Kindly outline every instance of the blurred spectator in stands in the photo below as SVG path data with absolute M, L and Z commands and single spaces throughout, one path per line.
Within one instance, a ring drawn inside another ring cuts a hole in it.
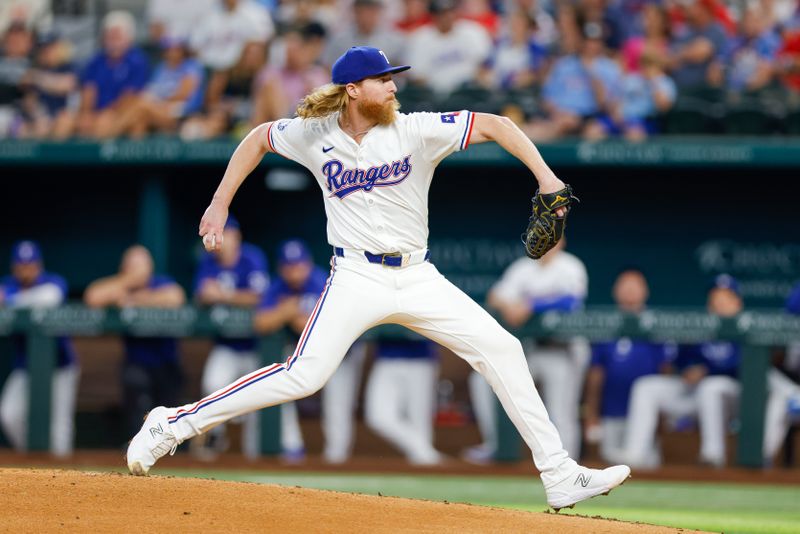
M 385 0 L 353 0 L 353 23 L 337 31 L 327 44 L 323 59 L 325 65 L 330 66 L 344 53 L 352 46 L 368 46 L 377 48 L 383 51 L 390 61 L 400 61 L 405 57 L 404 38 L 400 33 L 389 26 L 385 18 Z
M 566 240 L 562 239 L 556 246 L 538 261 L 533 262 L 527 257 L 520 258 L 511 264 L 490 291 L 487 300 L 488 306 L 498 312 L 504 324 L 515 329 L 525 324 L 532 315 L 555 311 L 568 313 L 581 309 L 588 290 L 588 278 L 585 266 L 580 259 L 564 250 Z M 588 344 L 577 338 L 566 341 L 551 339 L 524 339 L 523 345 L 530 370 L 540 390 L 550 418 L 558 430 L 565 448 L 572 457 L 580 457 L 581 432 L 579 418 L 579 403 L 590 352 Z M 469 378 L 470 397 L 483 440 L 482 444 L 466 450 L 463 456 L 468 461 L 479 463 L 492 459 L 497 446 L 496 401 L 491 389 L 483 377 L 473 371 Z
M 669 55 L 670 47 L 671 33 L 669 16 L 665 8 L 657 3 L 649 2 L 642 7 L 642 35 L 632 36 L 625 41 L 622 48 L 622 56 L 624 69 L 629 72 L 635 72 L 640 70 L 640 62 L 643 56 L 665 58 Z
M 253 309 L 258 305 L 269 283 L 266 257 L 257 246 L 243 242 L 239 223 L 233 216 L 229 216 L 223 231 L 223 247 L 214 252 L 204 254 L 197 271 L 194 287 L 194 299 L 201 306 L 229 306 Z M 256 338 L 229 338 L 217 336 L 204 368 L 202 379 L 203 394 L 208 395 L 232 382 L 236 379 L 261 367 L 261 360 L 256 348 Z M 241 451 L 248 457 L 258 457 L 260 440 L 258 412 L 243 416 L 244 427 Z M 207 434 L 206 440 L 198 440 L 192 447 L 193 452 L 202 458 L 212 457 L 226 447 L 225 428 L 222 424 Z
M 576 29 L 579 31 L 587 25 L 598 25 L 602 30 L 602 37 L 606 53 L 610 55 L 616 55 L 621 48 L 624 37 L 621 27 L 621 13 L 617 7 L 607 0 L 577 0 L 575 12 L 575 19 Z
M 723 86 L 734 93 L 755 92 L 771 84 L 775 70 L 774 65 L 781 42 L 780 36 L 769 26 L 769 18 L 760 6 L 752 5 L 745 10 L 740 24 L 740 33 L 728 39 L 719 56 L 711 65 L 709 73 L 712 85 Z
M 329 32 L 342 24 L 341 16 L 343 7 L 338 0 L 283 0 L 278 3 L 277 8 L 274 12 L 278 27 L 286 27 L 314 22 L 322 24 Z
M 429 9 L 429 0 L 402 0 L 403 10 L 400 20 L 396 22 L 395 26 L 399 31 L 410 34 L 419 29 L 430 24 L 432 19 Z
M 619 462 L 624 456 L 625 431 L 629 399 L 634 381 L 640 377 L 659 373 L 661 369 L 670 359 L 671 345 L 624 337 L 617 340 L 594 344 L 590 369 L 587 375 L 585 397 L 585 417 L 584 424 L 586 441 L 599 444 L 599 452 L 602 459 L 609 463 Z M 638 315 L 644 311 L 649 295 L 648 283 L 643 273 L 636 268 L 627 268 L 618 275 L 613 287 L 613 297 L 621 313 Z
M 156 68 L 150 80 L 143 90 L 130 105 L 120 112 L 114 124 L 109 130 L 110 138 L 126 134 L 134 138 L 140 138 L 150 132 L 175 133 L 181 120 L 200 109 L 202 102 L 204 87 L 204 71 L 201 65 L 190 56 L 187 43 L 182 39 L 164 37 L 161 42 L 163 53 L 163 60 Z
M 727 38 L 726 30 L 715 18 L 713 2 L 709 0 L 681 0 L 682 15 L 686 18 L 686 25 L 681 25 L 673 32 L 673 46 L 669 58 L 669 66 L 672 76 L 680 91 L 700 89 L 708 86 L 710 73 L 709 68 L 714 60 L 724 48 Z
M 500 30 L 502 19 L 498 13 L 493 8 L 490 0 L 461 0 L 461 5 L 459 11 L 459 15 L 461 19 L 475 22 L 481 25 L 489 34 L 493 40 Z
M 70 109 L 71 97 L 75 95 L 78 80 L 76 70 L 71 61 L 71 45 L 54 33 L 42 35 L 37 44 L 34 64 L 25 74 L 21 82 L 25 96 L 22 104 L 25 120 L 21 136 L 43 139 L 48 138 L 63 140 L 72 135 L 75 124 L 74 110 Z
M 560 38 L 556 44 L 554 52 L 559 55 L 576 55 L 580 53 L 581 46 L 583 42 L 583 30 L 577 16 L 577 5 L 569 2 L 559 4 L 555 14 L 555 20 L 558 33 Z
M 319 23 L 314 22 L 290 28 L 280 39 L 285 55 L 284 61 L 279 65 L 268 63 L 257 76 L 253 91 L 253 114 L 252 121 L 254 125 L 286 117 L 294 116 L 296 107 L 302 99 L 314 89 L 330 81 L 330 71 L 317 64 L 324 46 L 325 30 Z
M 800 1 L 794 7 L 792 15 L 783 20 L 777 29 L 782 39 L 782 43 L 778 50 L 775 67 L 777 75 L 784 86 L 792 91 L 792 99 L 796 102 L 798 93 L 800 95 Z
M 254 328 L 258 334 L 268 334 L 285 329 L 289 336 L 289 354 L 296 353 L 302 349 L 296 346 L 326 285 L 327 275 L 323 269 L 315 265 L 310 251 L 306 243 L 298 239 L 290 239 L 281 244 L 278 255 L 278 277 L 264 294 L 254 320 Z M 325 443 L 323 454 L 325 460 L 330 463 L 342 463 L 350 457 L 354 438 L 354 415 L 366 351 L 363 343 L 357 342 L 348 351 L 343 361 L 322 390 L 322 426 Z M 281 442 L 284 459 L 294 461 L 302 459 L 304 452 L 304 443 L 299 424 L 295 403 L 281 404 L 282 424 Z
M 511 20 L 510 15 L 519 12 L 526 14 L 535 21 L 534 40 L 538 45 L 550 51 L 555 47 L 558 39 L 558 33 L 553 15 L 545 8 L 550 2 L 537 0 L 505 0 L 503 12 L 505 15 L 502 20 L 502 24 L 507 27 L 511 24 Z M 505 32 L 509 32 L 508 27 Z
M 676 83 L 665 73 L 666 59 L 664 42 L 659 39 L 659 33 L 654 32 L 649 39 L 635 38 L 627 42 L 623 53 L 625 70 L 620 85 L 620 98 L 610 103 L 609 115 L 590 120 L 584 132 L 584 137 L 593 140 L 599 140 L 610 136 L 621 135 L 627 140 L 635 142 L 641 141 L 658 132 L 658 116 L 667 112 L 674 105 L 677 95 Z M 645 9 L 647 25 L 655 24 L 654 17 L 657 8 L 650 7 Z
M 535 141 L 546 141 L 569 135 L 583 133 L 589 125 L 588 133 L 592 132 L 593 119 L 600 117 L 606 120 L 614 105 L 619 101 L 622 78 L 622 73 L 617 63 L 604 55 L 603 30 L 599 24 L 589 23 L 583 29 L 584 36 L 579 54 L 564 56 L 556 61 L 546 79 L 542 91 L 543 106 L 547 116 L 543 119 L 536 119 L 524 127 L 524 131 Z
M 11 275 L 0 281 L 0 307 L 27 309 L 53 308 L 63 304 L 67 297 L 67 286 L 65 280 L 59 275 L 45 271 L 40 246 L 32 241 L 20 241 L 13 246 L 11 258 Z M 50 450 L 53 455 L 63 457 L 72 454 L 74 435 L 74 414 L 80 372 L 71 342 L 67 337 L 57 337 L 56 342 L 56 360 L 51 382 L 50 435 Z M 11 337 L 13 348 L 13 370 L 7 379 L 0 395 L 0 424 L 6 436 L 17 451 L 25 451 L 27 447 L 30 392 L 26 338 L 21 334 L 16 334 Z
M 103 49 L 96 54 L 85 68 L 81 78 L 81 97 L 77 126 L 79 135 L 103 139 L 111 136 L 115 128 L 115 123 L 123 112 L 136 101 L 136 96 L 146 85 L 149 74 L 149 66 L 145 54 L 133 44 L 136 32 L 134 17 L 130 13 L 122 11 L 111 11 L 103 19 Z
M 536 20 L 526 12 L 518 10 L 511 13 L 508 17 L 506 34 L 496 43 L 489 59 L 483 67 L 480 76 L 481 82 L 488 87 L 506 90 L 532 89 L 540 83 L 546 64 L 548 56 L 547 50 L 535 41 Z
M 421 466 L 439 465 L 444 456 L 434 448 L 433 422 L 436 409 L 436 389 L 438 370 L 437 348 L 435 344 L 427 340 L 378 340 L 376 348 L 376 357 L 367 382 L 365 394 L 365 422 L 371 429 L 403 453 L 410 464 Z
M 28 29 L 37 32 L 45 33 L 51 31 L 53 23 L 53 15 L 52 11 L 51 0 L 0 0 L 0 34 L 4 33 L 7 29 L 15 23 L 21 23 Z
M 677 91 L 674 81 L 666 74 L 666 60 L 668 56 L 670 32 L 668 15 L 664 8 L 654 3 L 647 3 L 642 9 L 642 24 L 645 34 L 627 39 L 622 47 L 623 73 L 620 99 L 612 105 L 609 120 L 603 119 L 595 121 L 587 133 L 588 138 L 597 140 L 612 135 L 622 135 L 630 141 L 641 141 L 658 131 L 657 116 L 669 110 L 675 102 Z
M 782 43 L 777 53 L 775 68 L 778 76 L 784 86 L 792 91 L 795 97 L 800 93 L 800 23 L 797 26 L 785 27 L 782 32 Z
M 221 134 L 238 121 L 249 120 L 251 111 L 249 99 L 254 77 L 265 61 L 267 43 L 274 33 L 274 27 L 269 12 L 261 5 L 252 0 L 219 0 L 217 8 L 204 18 L 192 34 L 190 43 L 200 61 L 210 72 L 204 104 L 204 112 L 187 120 L 180 133 L 183 137 L 189 139 L 207 139 Z
M 409 75 L 411 82 L 427 86 L 441 95 L 445 95 L 462 86 L 471 83 L 477 78 L 480 68 L 488 58 L 491 52 L 491 39 L 485 29 L 474 21 L 458 20 L 459 0 L 430 0 L 430 11 L 433 16 L 433 25 L 422 27 L 410 35 L 408 41 L 408 63 L 414 66 Z
M 123 401 L 122 405 L 126 436 L 133 436 L 141 424 L 142 418 L 152 408 L 162 405 L 175 405 L 179 402 L 182 377 L 176 339 L 167 337 L 141 337 L 125 336 L 123 340 L 125 356 L 122 372 Z M 133 245 L 124 252 L 117 274 L 95 280 L 87 288 L 84 294 L 84 303 L 92 308 L 107 307 L 177 308 L 185 304 L 186 299 L 184 291 L 170 276 L 155 273 L 153 259 L 148 249 L 140 245 Z
M 34 34 L 21 23 L 17 22 L 11 25 L 2 36 L 2 48 L 0 48 L 0 138 L 19 136 L 22 122 L 19 106 L 23 95 L 21 83 L 30 66 L 34 42 Z
M 194 29 L 198 27 L 214 8 L 217 0 L 148 0 L 146 15 L 148 24 L 148 36 L 151 43 L 158 44 L 165 38 L 189 39 Z

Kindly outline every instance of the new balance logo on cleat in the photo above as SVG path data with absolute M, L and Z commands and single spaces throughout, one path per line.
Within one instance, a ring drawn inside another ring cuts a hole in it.
M 588 485 L 592 477 L 591 475 L 587 475 L 583 473 L 580 473 L 576 479 L 574 483 L 575 485 L 579 484 L 583 487 L 586 488 Z
M 160 423 L 157 427 L 151 427 L 149 430 L 152 438 L 156 436 L 156 434 L 161 435 L 163 435 L 164 431 Z

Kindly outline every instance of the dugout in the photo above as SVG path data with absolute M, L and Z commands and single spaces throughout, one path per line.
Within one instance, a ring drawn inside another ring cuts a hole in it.
M 589 271 L 589 307 L 611 304 L 610 285 L 620 267 L 634 264 L 646 271 L 651 283 L 651 304 L 656 307 L 695 307 L 703 305 L 708 279 L 719 272 L 729 272 L 740 280 L 746 309 L 779 308 L 792 284 L 800 280 L 800 223 L 794 197 L 774 192 L 789 188 L 800 167 L 800 141 L 784 138 L 737 139 L 697 138 L 661 138 L 638 145 L 612 141 L 596 144 L 570 140 L 540 147 L 544 156 L 560 177 L 573 185 L 582 201 L 571 215 L 567 248 L 585 262 Z M 189 290 L 200 248 L 195 228 L 236 144 L 230 141 L 187 143 L 167 138 L 142 141 L 44 143 L 5 140 L 0 146 L 0 160 L 8 200 L 5 209 L 8 222 L 0 233 L 0 258 L 7 258 L 12 243 L 21 238 L 36 239 L 42 243 L 47 267 L 68 279 L 71 297 L 77 300 L 90 280 L 114 271 L 123 248 L 138 240 L 151 249 L 159 269 L 172 275 Z M 450 279 L 480 301 L 505 266 L 523 252 L 518 237 L 527 222 L 534 183 L 525 169 L 496 145 L 479 145 L 445 160 L 438 169 L 430 193 L 430 245 L 434 262 Z M 244 184 L 231 209 L 241 222 L 245 239 L 264 248 L 271 260 L 277 243 L 292 235 L 311 243 L 317 262 L 324 265 L 330 252 L 325 240 L 324 215 L 319 190 L 306 171 L 271 154 Z

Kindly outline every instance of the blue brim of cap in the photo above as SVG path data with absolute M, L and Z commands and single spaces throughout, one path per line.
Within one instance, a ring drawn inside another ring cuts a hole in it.
M 411 67 L 408 65 L 404 65 L 402 66 L 398 66 L 388 69 L 381 74 L 392 73 L 392 74 L 402 72 L 410 69 Z
M 356 83 L 364 79 L 382 76 L 386 74 L 394 74 L 408 70 L 412 67 L 408 65 L 401 66 L 394 66 L 378 72 L 371 74 L 360 79 L 350 82 L 346 82 L 341 85 L 345 85 L 348 83 Z

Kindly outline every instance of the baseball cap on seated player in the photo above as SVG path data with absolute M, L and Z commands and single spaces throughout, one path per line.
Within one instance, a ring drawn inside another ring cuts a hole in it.
M 737 280 L 730 275 L 725 273 L 715 276 L 714 278 L 709 289 L 709 290 L 718 289 L 727 289 L 731 291 L 737 295 L 740 295 L 740 289 Z
M 340 85 L 357 82 L 369 77 L 378 76 L 390 73 L 396 73 L 411 69 L 409 65 L 397 66 L 392 66 L 383 52 L 377 48 L 369 47 L 352 47 L 336 60 L 332 68 L 332 83 Z
M 38 262 L 42 260 L 42 256 L 40 247 L 35 241 L 25 240 L 17 243 L 12 247 L 11 263 L 14 264 Z
M 304 241 L 297 239 L 292 239 L 283 242 L 279 248 L 278 261 L 281 265 L 291 265 L 312 260 L 311 259 L 311 253 Z

